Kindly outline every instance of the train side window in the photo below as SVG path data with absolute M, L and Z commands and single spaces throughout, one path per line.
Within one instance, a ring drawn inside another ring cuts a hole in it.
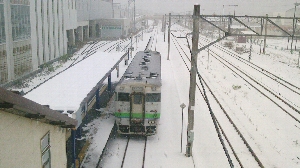
M 161 100 L 160 101 L 161 97 L 161 94 L 159 93 L 148 93 L 147 95 L 146 93 L 145 101 L 148 102 L 160 102 Z
M 129 102 L 130 101 L 129 94 L 130 93 L 120 93 L 119 91 L 118 96 L 118 101 L 125 101 Z
M 142 95 L 134 95 L 134 104 L 142 104 Z

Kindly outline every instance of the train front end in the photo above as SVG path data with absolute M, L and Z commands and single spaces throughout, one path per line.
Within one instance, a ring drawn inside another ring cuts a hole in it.
M 160 87 L 158 86 L 129 85 L 131 86 L 118 86 L 116 89 L 116 93 L 115 104 L 116 110 L 115 115 L 116 119 L 116 123 L 118 127 L 118 134 L 130 134 L 147 135 L 152 135 L 156 134 L 157 130 L 157 126 L 159 122 L 160 117 L 161 101 Z

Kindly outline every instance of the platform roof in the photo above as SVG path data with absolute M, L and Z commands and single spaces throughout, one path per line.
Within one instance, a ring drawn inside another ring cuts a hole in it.
M 44 105 L 49 105 L 51 109 L 56 110 L 72 110 L 76 112 L 80 107 L 80 105 L 83 100 L 87 95 L 105 75 L 116 63 L 122 56 L 122 53 L 112 53 L 98 52 L 65 71 L 54 77 L 42 85 L 30 92 L 23 97 L 25 97 L 38 103 Z

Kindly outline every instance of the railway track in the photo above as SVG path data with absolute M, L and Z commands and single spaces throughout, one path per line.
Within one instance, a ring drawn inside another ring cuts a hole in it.
M 225 116 L 225 120 L 229 121 L 229 124 L 228 122 L 224 124 L 224 121 L 222 124 L 227 130 L 228 133 L 229 131 L 229 136 L 226 134 L 218 119 L 216 119 L 218 126 L 220 129 L 226 141 L 226 142 L 234 156 L 234 158 L 237 159 L 233 162 L 236 162 L 241 167 L 254 167 L 253 161 L 257 163 L 257 167 L 264 167 L 262 163 L 252 148 L 234 122 L 220 102 L 206 81 L 201 77 L 201 79 L 215 101 L 214 102 L 210 101 L 210 103 L 216 103 L 221 109 L 223 113 L 223 117 L 220 117 L 220 113 L 217 118 L 224 118 Z M 172 38 L 174 44 L 181 57 L 185 64 L 187 68 L 188 71 L 190 66 L 186 63 L 191 61 L 190 60 L 190 59 L 182 47 L 178 42 L 177 39 Z M 197 86 L 204 99 L 204 95 L 198 83 L 197 82 Z M 235 144 L 231 143 L 228 137 L 230 137 L 230 139 L 235 139 Z M 243 152 L 243 156 L 239 157 L 239 156 Z M 237 138 L 241 139 L 239 140 L 241 141 L 236 141 Z M 237 132 L 234 135 L 233 132 Z M 247 156 L 246 153 L 250 153 Z
M 299 96 L 297 91 L 289 89 L 284 90 L 281 94 L 274 91 L 275 89 L 270 86 L 277 86 L 277 84 L 283 84 L 278 82 L 279 81 L 272 77 L 268 76 L 272 81 L 268 80 L 269 84 L 268 85 L 261 81 L 256 78 L 260 78 L 257 73 L 256 75 L 250 74 L 245 70 L 241 68 L 241 66 L 236 65 L 230 61 L 229 61 L 227 57 L 224 57 L 214 51 L 210 50 L 211 56 L 212 56 L 222 64 L 232 71 L 233 73 L 237 75 L 245 81 L 268 99 L 278 106 L 283 111 L 292 118 L 299 123 L 300 123 L 300 112 L 297 105 L 296 105 L 298 100 L 294 98 Z M 290 97 L 288 98 L 284 97 L 283 95 L 287 95 Z M 283 86 L 287 88 L 286 85 L 281 85 Z M 264 75 L 263 71 L 262 73 L 259 73 Z M 269 83 L 272 82 L 274 83 Z
M 256 80 L 257 81 L 261 83 L 279 97 L 285 101 L 291 103 L 296 108 L 294 109 L 300 108 L 298 105 L 297 107 L 297 102 L 290 101 L 295 97 L 300 96 L 300 88 L 297 86 L 278 76 L 272 73 L 267 70 L 262 68 L 255 64 L 246 60 L 233 52 L 231 52 L 216 44 L 213 47 L 223 52 L 232 57 L 222 57 L 224 58 L 228 61 L 232 63 L 236 63 L 237 60 L 239 64 L 240 63 L 243 63 L 248 69 L 248 67 L 253 69 L 257 71 L 257 74 L 247 74 Z M 201 37 L 202 40 L 207 42 L 208 44 L 209 42 L 206 38 Z M 274 87 L 274 83 L 275 81 L 277 87 L 275 90 Z M 236 59 L 234 60 L 230 59 L 232 58 Z M 299 110 L 295 110 L 298 112 L 299 114 Z M 212 52 L 216 54 L 213 50 Z M 217 54 L 218 55 L 220 56 L 220 54 Z
M 143 136 L 122 136 L 115 135 L 116 137 L 108 141 L 108 143 L 106 149 L 105 149 L 102 157 L 97 168 L 107 167 L 116 168 L 144 168 L 145 158 L 146 151 L 147 137 Z
M 143 137 L 128 137 L 125 150 L 122 161 L 121 168 L 144 168 L 145 158 L 146 151 L 147 137 L 145 136 Z
M 281 154 L 290 151 L 292 147 L 290 143 L 292 139 L 300 137 L 293 134 L 291 139 L 288 132 L 296 131 L 299 127 L 299 121 L 300 117 L 299 112 L 299 98 L 299 87 L 284 79 L 279 76 L 268 71 L 244 59 L 239 55 L 233 52 L 225 49 L 217 44 L 209 47 L 209 57 L 201 55 L 205 52 L 207 55 L 208 49 L 202 51 L 199 57 L 201 71 L 205 71 L 211 74 L 202 74 L 208 82 L 210 87 L 215 91 L 215 87 L 223 87 L 228 90 L 221 91 L 226 94 L 224 98 L 217 92 L 215 96 L 219 98 L 219 102 L 227 109 L 228 115 L 244 135 L 245 139 L 249 142 L 256 152 L 257 156 L 268 154 L 261 149 L 273 144 L 272 150 L 277 154 Z M 241 109 L 231 109 L 225 106 L 229 103 L 237 103 L 242 101 L 230 100 L 231 99 L 236 98 L 231 96 L 241 96 L 238 98 L 244 98 L 240 95 L 235 94 L 238 93 L 242 93 L 247 94 L 247 92 L 252 95 L 261 97 L 261 103 L 254 101 L 253 107 L 249 104 L 244 107 L 241 105 L 236 104 L 235 107 Z M 230 88 L 227 86 L 223 86 L 222 82 L 228 75 L 232 76 L 231 79 L 237 79 L 240 81 L 245 81 L 246 83 L 241 91 L 230 94 Z M 282 156 L 283 155 L 270 155 L 275 162 L 279 160 L 284 164 L 291 164 L 285 160 L 281 160 Z M 229 133 L 222 119 L 217 115 L 219 121 L 227 134 Z M 249 118 L 249 123 L 239 123 L 239 117 L 243 117 L 245 119 Z M 253 135 L 255 135 L 255 139 L 259 139 L 262 141 L 258 144 L 254 140 Z M 200 47 L 210 42 L 203 40 L 203 44 L 199 44 Z M 210 68 L 209 64 L 205 62 L 207 60 L 214 63 Z M 216 74 L 219 78 L 224 76 L 224 79 L 220 79 L 214 80 Z M 227 72 L 223 76 L 223 71 L 227 71 L 231 71 L 231 75 Z M 268 165 L 269 164 L 267 160 L 263 159 L 264 164 Z M 290 157 L 290 162 L 295 163 L 293 157 Z M 277 139 L 274 135 L 278 135 L 282 138 Z M 188 54 L 189 49 L 183 47 Z M 287 126 L 286 121 L 289 121 L 289 126 Z M 252 109 L 245 110 L 245 108 L 249 108 L 254 108 Z M 298 154 L 292 152 L 294 156 Z M 264 143 L 264 147 L 260 145 Z M 229 91 L 230 96 L 229 96 L 227 91 Z M 225 100 L 229 98 L 230 101 Z

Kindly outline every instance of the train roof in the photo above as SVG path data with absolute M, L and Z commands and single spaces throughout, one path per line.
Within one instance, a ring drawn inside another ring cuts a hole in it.
M 159 52 L 147 50 L 145 51 L 141 51 L 137 53 L 127 69 L 124 74 L 124 78 L 123 79 L 122 84 L 135 83 L 146 83 L 152 85 L 161 86 L 161 56 Z

